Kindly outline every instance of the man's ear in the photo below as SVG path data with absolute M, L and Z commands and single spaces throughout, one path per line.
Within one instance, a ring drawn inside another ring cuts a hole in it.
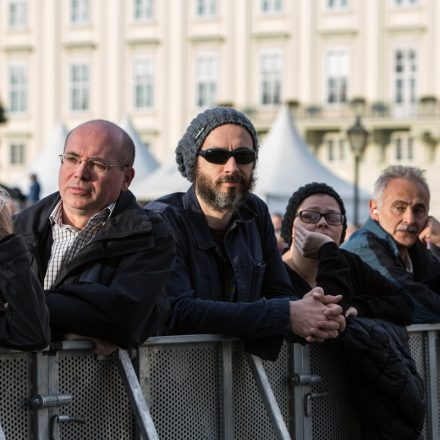
M 122 183 L 122 191 L 127 191 L 135 175 L 135 171 L 133 167 L 127 167 L 125 170 L 124 175 L 124 179 Z
M 374 220 L 377 221 L 379 221 L 378 209 L 377 206 L 378 206 L 377 201 L 376 199 L 370 199 L 369 204 L 370 217 Z

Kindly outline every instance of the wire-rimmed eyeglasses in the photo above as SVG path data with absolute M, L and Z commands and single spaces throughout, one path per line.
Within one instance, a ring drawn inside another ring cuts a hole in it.
M 122 164 L 110 164 L 100 159 L 82 159 L 78 156 L 73 154 L 65 153 L 59 155 L 62 165 L 73 170 L 78 168 L 82 162 L 85 162 L 86 166 L 88 170 L 95 173 L 99 175 L 103 175 L 107 173 L 111 168 L 116 167 L 127 167 L 130 165 Z

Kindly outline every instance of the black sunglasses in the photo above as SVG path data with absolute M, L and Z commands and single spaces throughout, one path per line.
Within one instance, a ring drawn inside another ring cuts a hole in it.
M 225 164 L 233 156 L 236 162 L 236 163 L 242 165 L 249 164 L 255 161 L 256 155 L 255 151 L 249 148 L 239 148 L 235 150 L 229 150 L 221 148 L 210 148 L 212 149 L 200 150 L 197 155 L 204 157 L 204 159 L 211 163 L 216 164 Z

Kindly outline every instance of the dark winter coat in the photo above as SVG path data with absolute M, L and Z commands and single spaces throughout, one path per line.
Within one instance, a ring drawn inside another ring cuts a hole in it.
M 426 409 L 425 394 L 423 381 L 416 369 L 415 363 L 411 356 L 408 344 L 408 337 L 405 327 L 400 327 L 386 321 L 363 318 L 352 318 L 348 320 L 346 329 L 337 340 L 342 350 L 342 354 L 348 361 L 353 394 L 356 398 L 357 405 L 361 421 L 363 438 L 370 440 L 415 440 L 419 438 L 423 427 Z
M 168 304 L 163 288 L 174 264 L 175 248 L 170 230 L 162 219 L 153 213 L 146 213 L 138 204 L 130 191 L 121 194 L 111 215 L 92 241 L 61 269 L 51 290 L 45 292 L 54 339 L 60 339 L 67 332 L 109 340 L 119 346 L 128 347 L 139 345 L 156 332 L 157 328 L 162 325 L 168 311 Z M 46 271 L 52 244 L 51 224 L 48 217 L 60 199 L 59 193 L 55 193 L 19 214 L 15 220 L 15 231 L 24 237 L 32 257 L 32 266 L 42 285 Z
M 48 345 L 50 340 L 49 314 L 45 302 L 45 298 L 38 280 L 30 269 L 29 253 L 22 238 L 11 234 L 0 241 L 0 346 L 23 350 L 37 350 L 42 349 Z

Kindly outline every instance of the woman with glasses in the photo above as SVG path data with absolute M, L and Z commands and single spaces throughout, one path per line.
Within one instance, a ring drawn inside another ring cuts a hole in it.
M 365 263 L 356 255 L 339 248 L 344 239 L 347 227 L 346 211 L 342 200 L 333 188 L 323 183 L 314 182 L 301 187 L 291 196 L 284 215 L 281 231 L 281 236 L 289 247 L 282 256 L 295 291 L 299 295 L 303 295 L 317 285 L 322 287 L 325 293 L 333 295 L 342 294 L 343 298 L 340 304 L 343 308 L 346 316 L 360 316 L 385 319 L 399 325 L 407 325 L 411 323 L 413 308 L 410 298 L 399 288 Z

